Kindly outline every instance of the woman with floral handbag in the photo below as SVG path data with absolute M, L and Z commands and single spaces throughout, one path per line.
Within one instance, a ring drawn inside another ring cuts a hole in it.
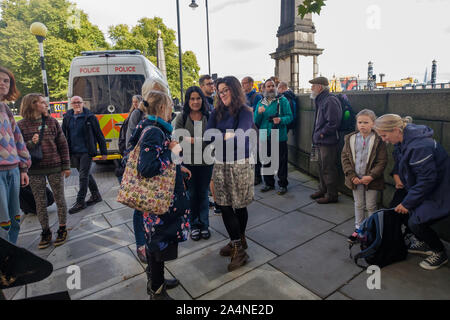
M 145 229 L 147 242 L 146 246 L 148 266 L 147 272 L 148 276 L 147 288 L 151 300 L 171 300 L 165 289 L 175 288 L 179 283 L 178 279 L 164 280 L 164 262 L 176 259 L 178 254 L 178 243 L 187 240 L 189 233 L 189 201 L 183 180 L 183 172 L 191 176 L 190 171 L 172 162 L 172 154 L 179 154 L 181 148 L 177 142 L 171 141 L 172 127 L 169 123 L 172 111 L 172 101 L 165 93 L 150 91 L 144 98 L 144 105 L 147 118 L 139 124 L 130 140 L 133 149 L 130 153 L 117 200 L 143 212 Z

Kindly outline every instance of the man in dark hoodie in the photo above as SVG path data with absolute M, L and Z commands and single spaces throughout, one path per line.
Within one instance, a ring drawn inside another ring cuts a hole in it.
M 315 105 L 316 109 L 315 116 L 315 120 L 312 139 L 313 145 L 317 146 L 319 151 L 319 173 L 320 183 L 319 190 L 310 196 L 319 204 L 323 204 L 334 203 L 338 201 L 338 193 L 337 189 L 338 183 L 338 161 L 337 163 L 339 137 L 338 130 L 340 126 L 342 115 L 342 108 L 339 99 L 334 95 L 330 93 L 329 82 L 327 78 L 323 77 L 319 77 L 309 81 L 312 85 L 311 89 L 312 91 L 311 98 L 315 100 Z
M 76 202 L 69 211 L 70 215 L 79 212 L 89 206 L 102 201 L 98 187 L 93 177 L 90 173 L 90 169 L 92 164 L 92 157 L 97 156 L 97 143 L 99 145 L 103 160 L 107 160 L 107 150 L 105 138 L 100 128 L 99 121 L 91 111 L 84 107 L 84 103 L 82 98 L 78 96 L 74 96 L 71 100 L 71 105 L 72 109 L 65 114 L 63 121 L 62 129 L 66 137 L 69 147 L 72 167 L 76 167 L 79 172 L 79 190 Z M 85 202 L 88 187 L 91 192 L 91 196 L 89 200 Z

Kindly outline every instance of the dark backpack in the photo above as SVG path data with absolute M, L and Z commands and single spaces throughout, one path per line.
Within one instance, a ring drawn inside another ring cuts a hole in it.
M 297 106 L 295 98 L 296 98 L 294 94 L 292 93 L 291 95 L 290 91 L 286 91 L 290 93 L 285 95 L 284 95 L 288 100 L 290 104 L 291 112 L 293 116 L 293 121 L 287 125 L 287 129 L 289 133 L 290 130 L 294 130 L 296 128 L 297 120 Z
M 336 95 L 340 102 L 342 110 L 342 115 L 341 122 L 339 130 L 340 135 L 343 136 L 351 132 L 355 131 L 356 125 L 356 114 L 352 108 L 348 97 L 344 94 L 341 93 Z
M 369 266 L 374 265 L 382 268 L 393 263 L 405 260 L 407 255 L 407 248 L 404 240 L 405 236 L 402 230 L 402 224 L 403 218 L 401 214 L 397 213 L 392 209 L 384 209 L 374 213 L 362 223 L 358 232 L 357 240 L 360 244 L 361 251 L 353 257 L 350 255 L 356 264 L 362 268 L 366 268 L 358 263 L 359 259 L 364 259 Z M 354 242 L 349 249 L 353 248 Z
M 118 144 L 119 149 L 119 153 L 123 156 L 125 151 L 126 151 L 126 135 L 128 128 L 129 117 L 127 117 L 123 123 L 120 129 Z
M 36 214 L 37 212 L 36 207 L 36 203 L 30 186 L 28 184 L 28 186 L 20 188 L 19 198 L 20 202 L 20 207 L 22 211 L 26 214 Z M 51 190 L 47 187 L 46 186 L 47 207 L 52 205 L 55 201 L 54 200 L 54 196 Z

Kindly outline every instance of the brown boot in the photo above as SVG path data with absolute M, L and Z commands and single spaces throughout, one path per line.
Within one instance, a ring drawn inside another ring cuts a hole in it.
M 233 250 L 232 244 L 230 241 L 229 243 L 220 249 L 220 253 L 219 253 L 220 255 L 225 257 L 230 256 L 231 256 L 232 248 Z
M 246 264 L 247 261 L 249 257 L 245 251 L 240 243 L 235 243 L 233 246 L 231 256 L 231 261 L 229 265 L 228 266 L 228 271 L 231 272 Z
M 231 255 L 233 247 L 231 241 L 229 243 L 222 248 L 221 247 L 220 254 L 222 256 L 226 256 L 224 257 L 231 256 Z M 245 235 L 241 235 L 241 243 L 244 250 L 248 249 L 248 247 Z
M 248 247 L 245 235 L 241 235 L 241 244 L 244 250 L 248 249 Z
M 325 196 L 325 192 L 324 194 L 323 192 L 319 190 L 319 191 L 316 192 L 310 195 L 310 198 L 315 200 L 321 198 Z

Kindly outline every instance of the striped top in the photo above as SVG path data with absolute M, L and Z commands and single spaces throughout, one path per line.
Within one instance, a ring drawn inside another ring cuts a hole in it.
M 25 144 L 20 130 L 14 119 L 13 115 L 8 106 L 4 103 L 0 103 L 0 171 L 12 170 L 18 166 L 21 172 L 27 172 L 29 167 L 31 166 L 31 158 Z

